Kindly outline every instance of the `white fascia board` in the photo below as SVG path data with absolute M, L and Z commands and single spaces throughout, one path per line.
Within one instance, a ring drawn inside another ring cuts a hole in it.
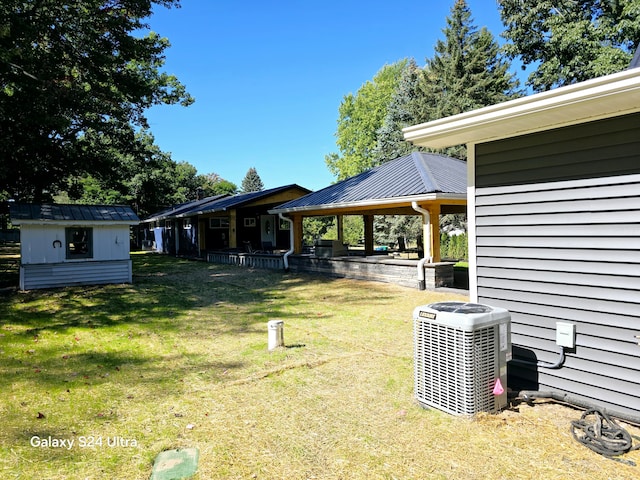
M 133 226 L 143 222 L 137 221 L 104 221 L 72 220 L 17 220 L 10 223 L 18 226 L 25 225 L 58 226 L 124 226 L 122 225 Z
M 480 143 L 532 133 L 640 111 L 640 68 L 633 69 L 540 93 L 433 121 L 409 127 L 403 129 L 404 139 L 418 145 L 439 148 L 468 143 Z
M 406 204 L 410 205 L 414 201 L 419 203 L 424 202 L 428 202 L 452 200 L 467 200 L 467 194 L 443 193 L 432 193 L 432 194 L 408 196 L 389 199 L 375 199 L 352 202 L 334 203 L 319 205 L 314 205 L 297 207 L 282 209 L 275 208 L 268 211 L 269 214 L 303 213 L 309 211 L 331 210 L 349 208 L 387 206 L 394 206 L 400 204 Z

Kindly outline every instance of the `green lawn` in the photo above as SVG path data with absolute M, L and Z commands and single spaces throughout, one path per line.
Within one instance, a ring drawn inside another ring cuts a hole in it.
M 198 479 L 262 478 L 267 479 L 573 478 L 630 478 L 638 469 L 606 460 L 574 442 L 569 433 L 568 420 L 579 418 L 579 412 L 557 405 L 521 406 L 497 415 L 481 415 L 471 420 L 417 407 L 412 394 L 412 309 L 419 304 L 464 297 L 403 288 L 385 284 L 292 275 L 213 265 L 149 254 L 134 254 L 134 284 L 4 294 L 0 299 L 0 471 L 6 479 L 149 479 L 155 455 L 169 448 L 198 447 L 200 454 Z M 286 348 L 267 352 L 267 321 L 283 319 Z

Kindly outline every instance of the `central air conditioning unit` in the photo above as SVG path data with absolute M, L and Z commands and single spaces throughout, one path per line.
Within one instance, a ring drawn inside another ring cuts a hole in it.
M 425 407 L 433 407 L 455 415 L 472 415 L 479 412 L 496 412 L 507 406 L 507 363 L 511 358 L 511 317 L 507 310 L 480 304 L 460 302 L 441 302 L 417 307 L 414 311 L 414 365 L 415 395 L 418 402 Z

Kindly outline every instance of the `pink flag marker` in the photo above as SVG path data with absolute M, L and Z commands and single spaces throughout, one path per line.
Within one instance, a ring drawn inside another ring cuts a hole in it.
M 501 383 L 500 378 L 497 378 L 493 390 L 493 394 L 497 396 L 502 394 L 504 393 L 504 389 Z

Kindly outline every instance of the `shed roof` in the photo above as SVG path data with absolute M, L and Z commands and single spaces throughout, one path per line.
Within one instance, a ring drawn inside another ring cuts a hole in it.
M 433 153 L 416 152 L 388 162 L 365 172 L 281 205 L 269 211 L 273 213 L 285 213 L 345 207 L 355 207 L 366 204 L 375 204 L 379 205 L 392 204 L 404 201 L 434 200 L 438 197 L 466 199 L 466 162 L 453 158 Z
M 71 204 L 39 204 L 11 203 L 10 208 L 11 221 L 14 225 L 27 224 L 46 224 L 50 223 L 69 224 L 89 224 L 102 223 L 135 225 L 139 223 L 139 218 L 129 206 L 117 205 L 93 205 Z

